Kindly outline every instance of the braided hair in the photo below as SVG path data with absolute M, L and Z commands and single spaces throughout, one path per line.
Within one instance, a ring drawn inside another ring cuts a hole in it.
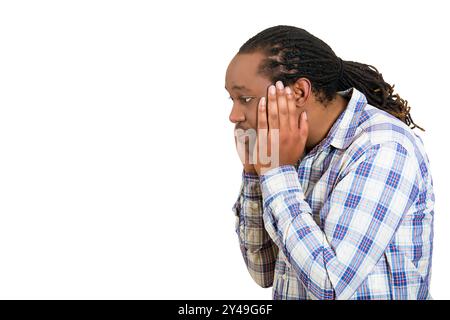
M 421 130 L 426 131 L 414 123 L 411 117 L 409 103 L 394 92 L 394 86 L 386 82 L 376 68 L 370 65 L 351 61 L 344 61 L 338 57 L 330 47 L 324 42 L 303 29 L 291 26 L 280 25 L 265 29 L 246 41 L 240 48 L 238 54 L 262 52 L 266 57 L 259 67 L 258 72 L 273 82 L 280 80 L 286 85 L 291 85 L 299 78 L 304 77 L 310 80 L 313 92 L 320 102 L 326 104 L 335 98 L 338 91 L 342 91 L 354 87 L 365 95 L 369 104 L 387 112 L 399 119 L 413 129 L 417 127 Z

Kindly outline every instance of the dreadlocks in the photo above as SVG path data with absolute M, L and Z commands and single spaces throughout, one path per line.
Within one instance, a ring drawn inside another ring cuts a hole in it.
M 259 73 L 267 77 L 273 82 L 280 80 L 286 85 L 291 85 L 299 78 L 304 77 L 310 80 L 313 92 L 321 103 L 325 104 L 334 99 L 338 91 L 354 87 L 365 95 L 369 104 L 387 112 L 399 119 L 413 129 L 417 127 L 421 130 L 426 131 L 414 123 L 410 114 L 410 108 L 407 101 L 401 98 L 398 94 L 394 94 L 394 86 L 387 83 L 375 67 L 365 64 L 352 61 L 344 61 L 338 57 L 330 47 L 324 42 L 303 29 L 291 26 L 280 25 L 265 29 L 251 38 L 241 46 L 238 53 L 252 53 L 259 51 L 265 54 L 266 58 L 259 67 Z

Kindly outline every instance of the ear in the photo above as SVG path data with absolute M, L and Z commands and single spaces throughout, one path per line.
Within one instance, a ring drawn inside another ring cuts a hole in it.
M 300 78 L 293 84 L 294 98 L 295 98 L 297 107 L 304 107 L 312 93 L 312 89 L 311 82 L 306 78 Z

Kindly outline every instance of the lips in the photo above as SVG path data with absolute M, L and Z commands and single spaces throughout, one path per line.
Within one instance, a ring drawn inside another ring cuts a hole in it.
M 236 130 L 235 128 L 234 134 L 237 136 L 242 136 L 246 134 L 248 134 L 246 130 L 247 129 L 238 128 Z
M 235 136 L 239 139 L 241 139 L 241 138 L 246 136 L 245 133 L 240 134 L 236 133 L 235 132 Z
M 252 141 L 255 141 L 256 137 L 254 131 L 250 131 L 242 129 L 243 131 L 238 130 L 240 131 L 235 130 L 234 135 L 236 139 L 242 143 L 248 143 Z

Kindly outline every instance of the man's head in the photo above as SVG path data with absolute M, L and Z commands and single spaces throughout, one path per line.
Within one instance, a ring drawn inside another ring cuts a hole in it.
M 231 60 L 226 73 L 225 88 L 229 93 L 233 103 L 229 119 L 235 126 L 235 130 L 240 129 L 245 130 L 252 129 L 257 130 L 257 123 L 258 105 L 260 98 L 267 96 L 268 87 L 275 82 L 268 77 L 259 72 L 260 67 L 266 58 L 264 54 L 260 52 L 252 53 L 239 53 Z M 297 81 L 290 85 L 286 83 L 284 87 L 289 86 L 293 92 L 296 105 L 298 119 L 303 111 L 307 112 L 310 125 L 310 134 L 312 141 L 321 132 L 323 121 L 323 112 L 324 106 L 316 98 L 312 91 L 311 82 L 306 78 L 299 78 Z M 310 141 L 307 146 L 310 147 L 311 143 Z
M 285 87 L 289 86 L 294 95 L 298 118 L 303 111 L 307 111 L 311 134 L 314 138 L 314 130 L 320 125 L 321 113 L 327 102 L 333 99 L 336 92 L 336 84 L 330 80 L 330 85 L 334 87 L 330 89 L 321 83 L 320 75 L 324 74 L 323 70 L 315 73 L 311 69 L 309 73 L 302 70 L 306 68 L 313 69 L 307 64 L 300 63 L 298 58 L 302 61 L 305 54 L 310 54 L 307 49 L 297 53 L 298 57 L 290 58 L 294 52 L 285 42 L 290 37 L 289 28 L 284 31 L 284 36 L 272 39 L 266 37 L 277 29 L 269 29 L 257 35 L 245 43 L 231 61 L 226 71 L 225 88 L 228 92 L 233 103 L 229 118 L 231 122 L 235 124 L 235 129 L 257 129 L 257 106 L 261 97 L 266 97 L 268 88 L 278 80 L 282 81 Z M 336 78 L 336 68 L 335 64 L 338 60 L 330 48 L 329 53 L 335 60 L 330 59 L 329 63 L 332 67 L 328 71 L 331 80 Z M 317 84 L 315 88 L 312 80 Z M 330 95 L 329 91 L 335 93 Z M 319 84 L 320 89 L 316 88 Z
M 393 87 L 384 81 L 380 73 L 372 66 L 350 61 L 342 61 L 326 43 L 303 29 L 295 27 L 282 25 L 265 29 L 244 43 L 231 61 L 226 72 L 225 86 L 233 101 L 233 105 L 229 118 L 235 125 L 237 129 L 256 129 L 257 119 L 257 106 L 260 98 L 267 95 L 267 90 L 269 86 L 279 80 L 283 82 L 284 86 L 288 86 L 293 91 L 299 116 L 303 110 L 307 112 L 310 125 L 310 132 L 314 137 L 314 130 L 322 125 L 321 119 L 326 111 L 326 107 L 337 97 L 337 92 L 354 87 L 363 93 L 370 104 L 392 114 L 407 124 L 414 124 L 409 114 L 409 108 L 404 100 L 393 94 Z
M 267 91 L 270 85 L 276 82 L 267 76 L 260 73 L 259 68 L 266 58 L 266 56 L 260 52 L 252 53 L 239 53 L 234 56 L 229 65 L 226 72 L 225 89 L 230 93 L 230 98 L 233 102 L 233 106 L 229 117 L 230 121 L 236 124 L 236 128 L 247 129 L 256 129 L 257 123 L 257 108 L 260 98 L 267 96 Z M 301 78 L 291 85 L 285 84 L 290 87 L 294 94 L 296 100 L 299 116 L 303 110 L 312 111 L 308 109 L 312 102 L 316 103 L 315 97 L 311 97 L 311 84 L 309 80 L 305 78 Z

